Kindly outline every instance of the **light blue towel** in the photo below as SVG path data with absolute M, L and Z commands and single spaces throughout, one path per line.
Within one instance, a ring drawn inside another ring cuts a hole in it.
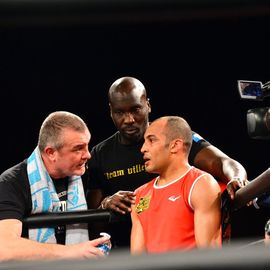
M 32 200 L 32 214 L 38 213 L 55 212 L 60 212 L 60 208 L 61 204 L 55 189 L 53 182 L 46 169 L 43 163 L 39 149 L 37 146 L 27 161 L 27 171 L 30 185 Z M 67 211 L 82 210 L 86 210 L 87 206 L 83 186 L 81 176 L 74 176 L 69 178 L 67 201 Z M 88 233 L 87 224 L 74 224 L 66 226 L 66 244 L 74 244 L 89 240 Z M 56 243 L 55 232 L 55 228 L 38 228 L 36 229 L 29 229 L 29 239 L 45 243 Z

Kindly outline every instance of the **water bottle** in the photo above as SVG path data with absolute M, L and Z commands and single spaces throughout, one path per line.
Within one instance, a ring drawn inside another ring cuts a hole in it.
M 109 240 L 111 236 L 108 233 L 102 232 L 99 234 L 102 236 L 107 236 L 108 240 L 108 242 L 106 242 L 97 246 L 100 250 L 102 250 L 105 255 L 109 255 L 109 253 L 111 249 L 111 244 Z

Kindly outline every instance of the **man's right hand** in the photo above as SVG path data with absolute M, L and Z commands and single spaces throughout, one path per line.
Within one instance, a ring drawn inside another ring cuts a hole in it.
M 63 252 L 63 257 L 68 259 L 72 258 L 77 259 L 85 259 L 99 257 L 104 257 L 105 255 L 103 251 L 98 248 L 98 244 L 99 245 L 110 242 L 109 238 L 107 236 L 103 236 L 90 241 L 85 242 L 78 244 L 65 246 L 67 252 Z
M 242 179 L 237 177 L 233 179 L 227 183 L 227 190 L 229 195 L 232 200 L 234 200 L 236 191 L 241 188 L 249 184 L 249 181 L 246 179 Z
M 23 260 L 44 260 L 51 259 L 55 260 L 62 259 L 75 259 L 92 258 L 105 257 L 105 253 L 97 247 L 101 244 L 108 243 L 110 244 L 110 237 L 107 235 L 97 238 L 93 240 L 77 244 L 65 245 L 56 244 L 48 243 L 42 243 L 34 241 L 21 237 L 22 226 L 23 226 L 21 221 L 13 219 L 0 220 L 0 261 Z
M 102 201 L 101 206 L 102 209 L 109 209 L 115 211 L 119 213 L 124 214 L 131 212 L 131 205 L 135 203 L 135 196 L 134 192 L 130 191 L 118 191 L 118 192 L 112 195 L 107 197 Z

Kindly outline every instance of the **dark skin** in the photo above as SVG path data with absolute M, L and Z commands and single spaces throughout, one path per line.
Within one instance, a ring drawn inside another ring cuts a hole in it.
M 122 144 L 132 144 L 142 140 L 146 129 L 149 124 L 149 114 L 151 111 L 151 107 L 144 87 L 142 83 L 136 79 L 131 77 L 124 77 L 115 81 L 110 88 L 108 93 L 110 113 L 115 126 L 120 133 L 121 141 Z M 244 186 L 248 183 L 246 171 L 240 163 L 232 159 L 216 147 L 211 145 L 201 150 L 195 157 L 194 162 L 194 166 L 211 174 L 219 181 L 226 183 L 231 182 L 226 186 L 231 199 L 234 199 L 235 191 L 239 188 Z M 91 190 L 88 195 L 90 208 L 97 208 L 110 209 L 123 214 L 131 211 L 131 204 L 133 204 L 135 196 L 133 192 L 129 191 L 120 191 L 112 195 L 105 198 L 101 190 Z M 237 180 L 232 180 L 237 176 Z
M 227 185 L 227 190 L 232 200 L 234 199 L 235 195 L 235 191 L 239 188 L 244 186 L 248 184 L 247 175 L 245 170 L 241 164 L 235 160 L 234 160 L 229 157 L 215 146 L 211 145 L 211 146 L 206 147 L 199 152 L 195 157 L 194 161 L 194 165 L 199 168 L 208 172 L 213 175 L 217 179 L 218 179 L 226 184 L 236 176 L 240 178 L 234 181 Z

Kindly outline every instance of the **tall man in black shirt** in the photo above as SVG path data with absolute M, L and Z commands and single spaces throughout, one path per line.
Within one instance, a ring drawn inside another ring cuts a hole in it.
M 144 86 L 138 79 L 131 77 L 123 77 L 116 80 L 109 89 L 108 96 L 111 116 L 117 130 L 117 132 L 92 148 L 91 154 L 92 158 L 89 162 L 89 181 L 88 204 L 89 208 L 95 208 L 110 209 L 122 214 L 126 217 L 126 221 L 111 224 L 111 232 L 114 249 L 115 247 L 125 248 L 129 247 L 131 223 L 129 214 L 131 210 L 130 206 L 134 201 L 134 195 L 133 191 L 138 187 L 154 178 L 154 175 L 147 173 L 145 170 L 143 158 L 140 150 L 144 142 L 143 137 L 146 129 L 149 123 L 149 114 L 151 111 L 151 106 Z M 246 172 L 242 165 L 205 140 L 198 133 L 193 132 L 193 142 L 189 157 L 189 163 L 212 174 L 217 180 L 225 184 L 230 183 L 227 187 L 228 191 L 232 198 L 237 187 L 245 185 L 247 177 Z

